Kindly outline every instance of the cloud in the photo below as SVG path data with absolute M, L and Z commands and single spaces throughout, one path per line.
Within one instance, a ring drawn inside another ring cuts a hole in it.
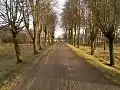
M 62 28 L 58 25 L 57 24 L 55 34 L 55 38 L 57 38 L 63 34 L 64 34 L 64 32 Z
M 56 0 L 57 3 L 55 7 L 54 8 L 55 12 L 56 10 L 58 20 L 56 28 L 55 35 L 56 38 L 62 35 L 63 33 L 64 35 L 64 32 L 62 28 L 61 27 L 62 22 L 61 21 L 61 13 L 63 12 L 62 8 L 63 10 L 64 6 L 66 0 Z
M 62 13 L 62 9 L 64 6 L 66 0 L 56 0 L 57 3 L 55 7 L 54 8 L 57 14 L 58 14 Z

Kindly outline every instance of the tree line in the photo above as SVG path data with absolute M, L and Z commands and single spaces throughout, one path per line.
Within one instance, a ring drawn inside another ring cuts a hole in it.
M 71 44 L 78 47 L 82 44 L 83 45 L 90 45 L 91 47 L 91 55 L 94 55 L 94 53 L 96 46 L 100 44 L 104 44 L 104 49 L 106 49 L 106 41 L 108 44 L 109 48 L 110 64 L 108 65 L 112 66 L 115 64 L 114 47 L 114 43 L 117 43 L 120 39 L 120 32 L 119 28 L 120 24 L 120 1 L 118 0 L 67 0 L 66 5 L 65 3 L 65 8 L 63 9 L 62 18 L 63 25 L 62 25 L 64 28 L 66 41 Z
M 56 16 L 57 18 L 55 11 L 53 9 L 53 1 L 51 0 L 0 0 L 0 24 L 1 30 L 5 31 L 6 30 L 10 31 L 13 41 L 15 48 L 17 60 L 18 63 L 22 62 L 23 60 L 21 55 L 19 42 L 18 37 L 20 37 L 19 34 L 21 32 L 26 32 L 27 30 L 29 37 L 30 35 L 33 44 L 34 50 L 34 54 L 35 54 L 44 47 L 46 47 L 51 44 L 53 44 L 54 40 L 54 34 L 56 22 Z M 44 43 L 41 42 L 44 37 Z M 32 31 L 31 29 L 32 26 Z

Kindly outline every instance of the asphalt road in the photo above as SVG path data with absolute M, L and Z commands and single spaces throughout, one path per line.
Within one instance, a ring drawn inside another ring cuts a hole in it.
M 91 65 L 87 63 L 83 59 L 79 57 L 71 51 L 72 50 L 63 43 L 60 43 L 55 46 L 55 47 L 51 52 L 36 64 L 35 67 L 30 70 L 25 77 L 21 80 L 17 86 L 15 86 L 13 90 L 120 90 L 120 88 L 116 85 L 112 83 L 112 81 L 105 79 L 104 74 L 96 68 Z

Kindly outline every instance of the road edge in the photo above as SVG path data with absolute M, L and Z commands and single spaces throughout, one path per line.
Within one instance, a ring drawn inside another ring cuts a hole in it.
M 111 67 L 100 62 L 96 57 L 89 55 L 85 53 L 81 50 L 77 48 L 72 45 L 68 44 L 65 44 L 70 48 L 71 48 L 72 51 L 78 56 L 82 58 L 90 64 L 94 66 L 99 69 L 99 70 L 105 74 L 105 78 L 111 80 L 112 80 L 112 82 L 118 85 L 120 85 L 120 71 L 115 69 L 114 67 Z
M 43 51 L 43 53 L 38 53 L 38 55 L 40 55 L 39 57 L 36 58 L 34 58 L 34 60 L 32 58 L 33 61 L 31 66 L 25 66 L 25 69 L 24 72 L 19 71 L 17 72 L 17 75 L 15 71 L 13 74 L 8 75 L 8 78 L 3 83 L 2 87 L 0 87 L 0 90 L 12 90 L 13 87 L 16 86 L 16 84 L 18 84 L 20 82 L 20 78 L 22 78 L 28 71 L 35 67 L 34 67 L 37 64 L 37 62 L 39 62 L 43 57 L 45 57 L 46 55 L 48 55 L 49 52 L 56 46 L 56 44 L 54 44 L 48 47 L 47 49 L 45 49 L 45 51 Z M 17 68 L 23 68 L 22 65 Z M 14 78 L 11 80 L 11 78 Z M 13 77 L 12 75 L 14 75 Z M 9 76 L 11 77 L 9 78 Z M 17 69 L 16 70 L 17 70 Z M 19 69 L 18 69 L 19 70 Z M 15 74 L 15 75 L 14 74 Z

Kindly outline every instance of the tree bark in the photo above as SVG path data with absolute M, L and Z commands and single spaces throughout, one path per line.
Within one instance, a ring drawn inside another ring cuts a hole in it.
M 48 40 L 47 39 L 47 34 L 48 34 L 46 29 L 47 29 L 45 25 L 45 32 L 44 30 L 45 36 L 45 47 L 47 47 Z
M 76 45 L 76 25 L 75 23 L 74 29 L 75 33 L 74 38 L 74 43 L 73 41 L 75 47 Z
M 34 27 L 34 38 L 33 43 L 34 49 L 34 53 L 35 55 L 38 51 L 38 44 L 37 46 L 38 42 L 38 26 L 36 24 Z
M 17 34 L 13 33 L 12 32 L 13 38 L 13 39 L 15 50 L 17 59 L 17 63 L 19 63 L 23 61 L 22 58 L 20 50 L 20 46 L 19 46 L 17 38 Z
M 54 41 L 54 32 L 52 32 L 52 37 L 51 35 L 52 39 L 51 37 L 52 40 L 51 41 L 53 45 Z
M 84 31 L 83 29 L 82 40 L 82 44 L 84 47 L 85 42 Z
M 91 40 L 91 55 L 94 55 L 95 47 L 95 41 Z
M 104 39 L 104 50 L 106 50 L 106 36 Z
M 38 39 L 39 37 L 39 50 L 43 49 L 42 48 L 41 37 L 41 32 L 40 30 L 38 37 L 39 35 Z
M 73 27 L 71 30 L 70 41 L 73 46 L 74 41 L 73 43 Z
M 78 29 L 77 40 L 77 45 L 79 49 L 80 43 L 80 28 Z
M 68 43 L 71 44 L 71 31 L 69 29 L 68 38 Z
M 115 61 L 114 54 L 114 39 L 113 38 L 109 38 L 109 47 L 110 59 L 110 66 L 113 66 L 115 64 L 114 59 Z
M 51 38 L 50 27 L 49 28 L 47 31 L 48 33 L 47 39 L 48 41 L 48 45 L 52 44 L 51 43 Z

